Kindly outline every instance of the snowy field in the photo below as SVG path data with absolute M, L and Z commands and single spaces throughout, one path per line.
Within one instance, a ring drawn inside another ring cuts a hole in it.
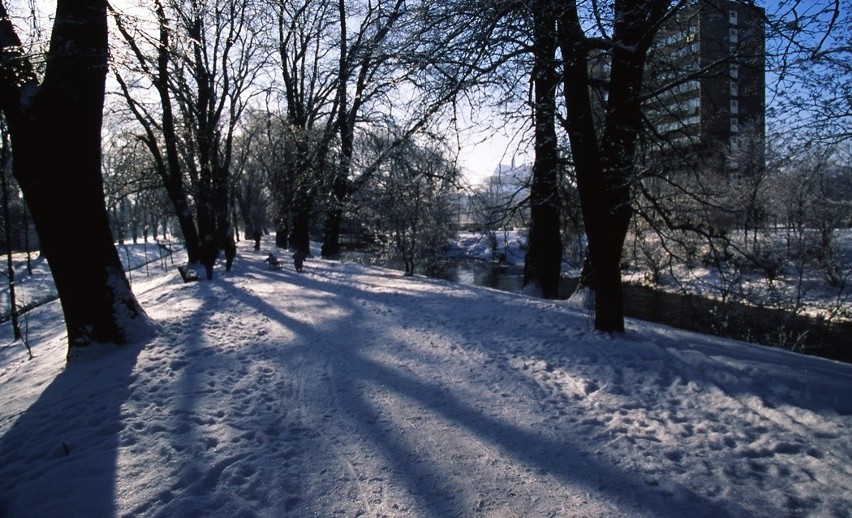
M 0 508 L 0 516 L 270 516 L 563 517 L 578 516 L 849 517 L 852 504 L 852 365 L 710 337 L 630 320 L 624 337 L 591 332 L 588 315 L 564 302 L 547 301 L 352 264 L 309 259 L 302 275 L 290 266 L 270 272 L 262 261 L 272 242 L 256 253 L 243 242 L 232 273 L 217 267 L 215 280 L 184 284 L 174 267 L 133 271 L 134 292 L 159 329 L 158 338 L 65 366 L 65 334 L 58 301 L 30 312 L 27 331 L 35 357 L 28 361 L 24 345 L 11 342 L 8 322 L 0 328 Z

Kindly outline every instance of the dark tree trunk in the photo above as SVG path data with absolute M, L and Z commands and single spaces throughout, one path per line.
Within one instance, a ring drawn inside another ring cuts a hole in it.
M 326 212 L 324 224 L 323 243 L 321 249 L 321 254 L 323 258 L 332 259 L 340 258 L 340 236 L 341 230 L 342 210 L 336 206 L 331 206 Z M 335 205 L 339 203 L 334 195 L 330 204 Z
M 43 82 L 38 86 L 30 65 L 15 47 L 17 38 L 5 12 L 0 12 L 0 43 L 5 49 L 5 58 L 0 58 L 4 75 L 0 84 L 0 101 L 9 123 L 14 158 L 13 171 L 28 204 L 61 301 L 68 333 L 70 358 L 79 347 L 95 342 L 124 343 L 132 339 L 137 331 L 151 332 L 151 326 L 129 287 L 110 231 L 102 185 L 100 138 L 108 57 L 106 0 L 59 0 Z
M 322 257 L 333 259 L 339 257 L 340 251 L 340 236 L 343 213 L 343 208 L 352 192 L 352 187 L 349 179 L 354 143 L 354 132 L 349 120 L 349 115 L 344 109 L 346 103 L 344 89 L 339 100 L 341 104 L 341 114 L 338 121 L 339 128 L 340 146 L 337 169 L 333 177 L 330 202 L 326 211 L 324 226 L 323 242 L 321 250 Z
M 213 185 L 212 200 L 215 216 L 216 245 L 223 249 L 229 238 L 230 220 L 229 172 L 226 167 L 222 167 L 220 164 L 216 163 L 213 168 Z
M 557 46 L 555 17 L 552 0 L 542 0 L 533 5 L 534 37 L 534 62 L 532 76 L 534 88 L 535 158 L 530 196 L 531 220 L 528 251 L 526 257 L 524 275 L 524 286 L 537 285 L 543 298 L 556 298 L 558 294 L 559 279 L 561 271 L 562 252 L 558 192 L 558 152 L 555 125 L 555 94 L 559 79 L 556 73 L 555 51 Z
M 310 256 L 310 214 L 311 210 L 310 203 L 310 198 L 308 194 L 298 194 L 294 204 L 294 209 L 291 232 L 289 238 L 289 246 Z
M 289 247 L 289 242 L 290 226 L 286 223 L 279 225 L 276 229 L 276 233 L 275 246 L 279 248 L 286 249 Z
M 321 251 L 322 257 L 331 259 L 338 258 L 340 254 L 340 240 L 341 226 L 343 214 L 343 207 L 350 193 L 349 187 L 348 176 L 349 167 L 340 166 L 338 172 L 335 176 L 333 181 L 330 205 L 326 212 L 326 216 L 324 224 L 323 242 Z
M 602 331 L 624 331 L 624 320 L 620 265 L 622 250 L 631 217 L 630 183 L 634 178 L 634 154 L 637 137 L 641 127 L 641 90 L 645 57 L 668 2 L 664 0 L 651 0 L 636 2 L 615 2 L 616 13 L 611 56 L 609 86 L 600 143 L 594 121 L 595 116 L 589 93 L 589 73 L 588 54 L 590 50 L 578 17 L 576 1 L 564 2 L 559 19 L 559 38 L 564 64 L 563 76 L 566 111 L 565 126 L 569 136 L 577 177 L 578 188 L 589 245 L 589 257 L 595 294 L 595 328 Z
M 275 222 L 275 247 L 287 250 L 289 245 L 290 225 L 290 218 L 289 216 L 291 203 L 289 199 L 287 203 L 279 202 L 277 205 Z

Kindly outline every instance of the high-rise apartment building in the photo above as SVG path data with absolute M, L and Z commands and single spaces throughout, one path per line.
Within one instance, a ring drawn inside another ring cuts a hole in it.
M 679 156 L 700 157 L 701 161 L 716 160 L 719 165 L 734 169 L 740 166 L 738 157 L 743 155 L 745 146 L 760 153 L 759 164 L 763 161 L 762 149 L 765 130 L 764 25 L 764 10 L 756 6 L 729 0 L 699 0 L 683 8 L 662 27 L 649 55 L 646 71 L 648 93 L 655 93 L 646 104 L 645 116 L 662 145 L 654 146 L 658 149 L 690 151 Z

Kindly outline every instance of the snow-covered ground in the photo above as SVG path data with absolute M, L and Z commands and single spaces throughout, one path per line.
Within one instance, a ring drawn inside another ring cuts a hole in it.
M 272 242 L 257 252 L 242 246 L 233 273 L 217 268 L 215 280 L 184 284 L 173 267 L 133 271 L 133 291 L 160 329 L 157 338 L 64 366 L 65 338 L 58 301 L 39 308 L 29 314 L 29 337 L 35 357 L 29 361 L 23 346 L 6 337 L 0 351 L 0 516 L 483 516 L 850 516 L 852 504 L 852 365 L 700 335 L 631 320 L 623 337 L 591 332 L 588 316 L 565 302 L 546 301 L 364 266 L 310 259 L 301 275 L 290 266 L 270 272 L 262 261 Z M 1 336 L 12 336 L 6 323 Z

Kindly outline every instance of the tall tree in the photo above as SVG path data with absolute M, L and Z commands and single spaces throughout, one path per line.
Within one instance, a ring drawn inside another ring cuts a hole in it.
M 127 83 L 117 69 L 115 74 L 123 95 L 131 111 L 142 127 L 144 133 L 140 138 L 148 148 L 153 158 L 156 171 L 161 179 L 173 208 L 183 236 L 189 263 L 197 263 L 200 257 L 198 228 L 193 218 L 192 207 L 189 200 L 178 149 L 178 138 L 170 88 L 171 80 L 170 58 L 171 44 L 171 29 L 161 0 L 155 0 L 154 7 L 159 33 L 155 62 L 142 50 L 119 14 L 115 15 L 116 24 L 120 33 L 130 48 L 143 74 L 149 78 L 157 93 L 161 111 L 157 114 L 145 109 L 143 104 L 135 100 Z
M 134 57 L 138 74 L 152 85 L 158 96 L 157 103 L 148 107 L 143 103 L 144 95 L 135 96 L 128 82 L 119 81 L 128 104 L 143 128 L 142 138 L 149 147 L 176 211 L 183 219 L 181 224 L 190 254 L 201 254 L 196 244 L 209 238 L 222 249 L 233 230 L 231 219 L 233 141 L 240 119 L 253 92 L 259 90 L 258 77 L 266 63 L 267 47 L 260 44 L 266 18 L 259 4 L 245 0 L 218 0 L 214 2 L 200 2 L 196 0 L 159 0 L 153 4 L 157 36 L 146 35 L 145 28 L 131 28 L 118 16 L 118 26 Z M 189 219 L 190 209 L 194 209 L 195 222 Z M 188 203 L 189 194 L 194 204 Z
M 487 43 L 489 33 L 499 21 L 504 10 L 503 2 L 489 2 L 472 9 L 467 2 L 383 0 L 361 4 L 360 21 L 356 28 L 350 28 L 356 17 L 351 4 L 338 0 L 340 28 L 336 121 L 339 143 L 337 165 L 331 184 L 331 199 L 326 217 L 322 251 L 324 256 L 332 257 L 338 254 L 342 213 L 348 199 L 368 182 L 380 164 L 417 133 L 425 130 L 443 110 L 453 106 L 460 94 L 470 88 L 496 68 Z M 351 164 L 358 125 L 381 126 L 396 137 L 386 142 L 387 147 L 360 171 L 353 171 Z
M 277 178 L 272 184 L 277 187 L 278 213 L 276 244 L 281 247 L 291 246 L 307 254 L 309 250 L 309 230 L 311 217 L 326 171 L 330 145 L 335 136 L 335 111 L 338 105 L 335 95 L 337 80 L 332 58 L 334 47 L 335 6 L 331 0 L 280 0 L 278 4 L 278 46 L 281 68 L 281 77 L 286 103 L 287 126 L 288 139 L 292 144 L 292 152 L 286 162 L 277 171 L 292 179 L 292 185 L 286 185 Z M 289 198 L 288 203 L 281 203 Z
M 638 137 L 642 128 L 642 91 L 645 61 L 661 22 L 669 11 L 671 0 L 614 0 L 611 6 L 611 35 L 598 38 L 587 36 L 588 25 L 581 21 L 581 11 L 576 0 L 559 1 L 559 41 L 563 63 L 563 90 L 566 112 L 563 124 L 569 137 L 588 242 L 595 294 L 595 328 L 602 331 L 624 331 L 624 314 L 620 267 L 622 250 L 631 218 L 631 182 L 636 179 L 635 154 Z M 603 106 L 603 114 L 599 114 L 590 95 L 590 58 L 603 51 L 610 55 L 608 87 Z M 595 11 L 596 18 L 600 23 L 607 18 Z
M 333 257 L 339 254 L 339 239 L 343 205 L 352 191 L 349 177 L 351 168 L 356 124 L 364 103 L 379 92 L 386 85 L 378 86 L 372 81 L 382 67 L 387 66 L 392 55 L 386 48 L 392 30 L 396 29 L 396 24 L 405 11 L 406 6 L 404 0 L 394 0 L 369 4 L 360 26 L 350 41 L 347 20 L 352 16 L 347 10 L 344 0 L 338 0 L 340 32 L 339 49 L 339 64 L 337 88 L 337 104 L 339 141 L 338 168 L 333 177 L 332 182 L 330 209 L 327 214 L 322 253 L 326 257 Z
M 559 170 L 557 137 L 555 125 L 556 117 L 556 94 L 559 82 L 556 57 L 557 44 L 556 33 L 556 4 L 551 0 L 538 0 L 531 3 L 530 8 L 533 21 L 533 61 L 532 77 L 534 101 L 533 108 L 533 120 L 535 140 L 535 158 L 533 166 L 529 203 L 531 208 L 531 221 L 528 241 L 529 245 L 525 261 L 524 286 L 536 286 L 543 298 L 557 298 L 562 258 L 562 243 L 560 233 L 560 217 L 558 179 Z
M 111 235 L 106 211 L 101 173 L 101 133 L 108 55 L 107 0 L 58 0 L 50 44 L 47 54 L 43 79 L 39 82 L 33 62 L 23 51 L 21 41 L 11 22 L 4 2 L 0 3 L 0 104 L 8 122 L 13 152 L 13 171 L 28 204 L 62 304 L 68 334 L 69 358 L 81 347 L 93 342 L 124 343 L 134 339 L 137 333 L 152 331 L 152 326 L 129 287 Z M 55 157 L 63 157 L 59 166 Z

